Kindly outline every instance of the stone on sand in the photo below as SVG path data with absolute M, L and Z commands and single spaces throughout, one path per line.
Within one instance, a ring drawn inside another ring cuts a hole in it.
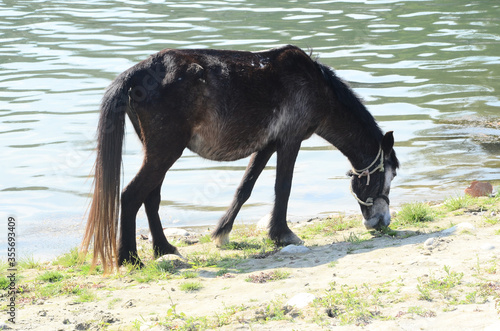
M 440 232 L 444 235 L 449 235 L 453 234 L 458 230 L 463 230 L 474 231 L 475 229 L 474 225 L 471 225 L 473 224 L 466 222 L 462 222 L 464 223 L 460 223 L 450 228 L 446 229 Z
M 469 187 L 465 189 L 465 193 L 473 197 L 488 196 L 492 193 L 493 189 L 492 185 L 488 182 L 485 182 L 473 181 Z
M 290 306 L 301 309 L 305 307 L 315 300 L 316 298 L 313 294 L 309 293 L 299 293 L 286 302 L 286 306 Z
M 310 250 L 309 248 L 302 245 L 295 245 L 291 244 L 281 249 L 280 253 L 283 254 L 304 254 L 309 252 Z

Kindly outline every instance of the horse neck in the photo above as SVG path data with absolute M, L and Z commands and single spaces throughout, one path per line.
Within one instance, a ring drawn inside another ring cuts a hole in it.
M 380 142 L 374 137 L 369 138 L 364 136 L 359 136 L 358 139 L 350 139 L 341 143 L 336 146 L 348 159 L 353 167 L 353 168 L 358 169 L 363 169 L 372 163 L 377 156 L 379 152 L 380 148 Z
M 367 136 L 365 132 L 355 132 L 347 136 L 337 140 L 337 144 L 333 145 L 338 149 L 347 157 L 351 164 L 356 169 L 363 169 L 373 162 L 373 161 L 379 152 L 380 146 L 380 140 L 373 136 Z
M 374 118 L 368 111 L 361 101 L 346 83 L 336 76 L 333 69 L 318 63 L 318 67 L 324 79 L 327 93 L 324 98 L 329 101 L 325 115 L 325 119 L 316 132 L 340 150 L 349 160 L 355 169 L 362 169 L 371 163 L 378 153 L 383 135 Z
M 350 112 L 345 112 L 342 108 L 343 116 L 339 116 L 338 112 L 331 112 L 329 115 L 325 125 L 317 131 L 317 134 L 324 138 L 334 146 L 347 157 L 353 167 L 357 169 L 363 169 L 373 162 L 379 151 L 383 134 L 377 125 L 374 120 L 366 121 L 362 121 Z

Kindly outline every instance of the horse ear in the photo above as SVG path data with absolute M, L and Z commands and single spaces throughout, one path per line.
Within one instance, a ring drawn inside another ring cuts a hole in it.
M 388 131 L 384 136 L 382 140 L 381 147 L 385 155 L 389 155 L 391 152 L 393 148 L 394 144 L 394 140 L 393 131 Z

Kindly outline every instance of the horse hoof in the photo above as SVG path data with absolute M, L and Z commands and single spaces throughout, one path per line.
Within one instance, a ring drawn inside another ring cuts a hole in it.
M 177 248 L 175 248 L 175 252 L 173 254 L 177 256 L 183 260 L 186 261 L 188 261 L 188 259 L 181 255 Z
M 292 232 L 290 232 L 283 235 L 278 239 L 277 244 L 284 246 L 291 245 L 289 244 L 297 245 L 301 245 L 305 242 Z
M 120 258 L 118 264 L 120 266 L 130 265 L 131 266 L 135 269 L 141 269 L 145 266 L 142 262 L 140 258 L 138 257 L 130 256 L 132 257 L 124 258 Z
M 213 238 L 214 244 L 215 242 L 216 247 L 220 247 L 219 248 L 225 245 L 229 244 L 230 240 L 229 239 L 229 235 L 227 232 L 226 234 L 220 235 Z

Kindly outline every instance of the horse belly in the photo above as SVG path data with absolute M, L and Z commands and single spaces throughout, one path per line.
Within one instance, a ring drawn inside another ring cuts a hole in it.
M 194 134 L 189 142 L 187 147 L 192 151 L 204 158 L 217 161 L 232 161 L 244 158 L 259 150 L 263 149 L 269 142 L 268 135 L 257 132 L 251 135 L 242 132 L 231 134 L 220 132 L 199 132 Z

